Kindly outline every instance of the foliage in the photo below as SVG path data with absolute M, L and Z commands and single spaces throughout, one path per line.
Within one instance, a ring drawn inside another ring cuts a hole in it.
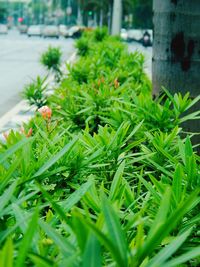
M 94 35 L 95 41 L 100 42 L 104 40 L 108 35 L 108 29 L 105 27 L 101 28 L 98 28 L 94 31 Z
M 40 61 L 42 65 L 43 65 L 49 70 L 53 71 L 55 73 L 55 77 L 58 81 L 59 79 L 61 74 L 62 74 L 60 69 L 61 61 L 62 52 L 61 52 L 60 48 L 56 47 L 53 47 L 49 46 L 48 50 L 41 55 L 41 57 Z
M 26 85 L 22 93 L 22 97 L 28 100 L 28 101 L 30 105 L 34 105 L 38 108 L 39 108 L 45 105 L 47 101 L 47 97 L 45 95 L 45 91 L 47 87 L 46 78 L 46 77 L 42 79 L 42 78 L 38 76 L 38 77 L 29 84 Z
M 64 77 L 54 94 L 48 98 L 53 113 L 46 120 L 38 111 L 32 120 L 25 127 L 26 132 L 31 126 L 32 136 L 27 137 L 20 133 L 11 131 L 6 138 L 5 142 L 0 145 L 0 266 L 7 266 L 92 266 L 126 266 L 145 267 L 200 266 L 199 212 L 200 202 L 199 157 L 193 149 L 189 135 L 183 139 L 181 125 L 184 120 L 199 118 L 199 112 L 184 116 L 184 111 L 188 110 L 199 98 L 191 101 L 188 95 L 177 94 L 173 96 L 164 88 L 162 95 L 153 101 L 151 94 L 151 85 L 143 70 L 143 56 L 137 53 L 129 55 L 124 46 L 117 40 L 109 37 L 101 42 L 95 42 L 93 38 L 89 38 L 90 48 L 87 55 L 81 58 L 69 70 L 68 77 Z M 79 67 L 87 68 L 85 76 L 86 80 L 80 79 Z
M 87 55 L 87 54 L 89 50 L 88 40 L 83 38 L 79 39 L 76 43 L 76 47 L 78 51 L 78 53 L 80 56 L 84 56 Z

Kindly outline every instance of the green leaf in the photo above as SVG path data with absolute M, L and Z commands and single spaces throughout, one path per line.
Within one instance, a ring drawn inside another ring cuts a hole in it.
M 17 259 L 15 265 L 15 267 L 21 267 L 26 266 L 25 263 L 25 261 L 28 255 L 28 250 L 33 238 L 35 232 L 37 228 L 38 213 L 38 209 L 36 207 L 36 210 L 33 215 L 29 224 L 26 232 L 21 242 L 18 253 Z
M 172 185 L 172 189 L 177 203 L 181 200 L 182 186 L 182 182 L 183 172 L 182 168 L 180 164 L 179 163 L 176 167 L 173 180 Z
M 1 217 L 1 213 L 5 210 L 3 210 L 4 208 L 10 200 L 12 197 L 17 185 L 17 181 L 14 181 L 10 186 L 3 194 L 0 198 L 0 215 Z
M 100 244 L 98 240 L 94 234 L 93 233 L 89 235 L 88 239 L 84 253 L 83 258 L 83 267 L 101 267 L 101 249 Z
M 14 173 L 18 166 L 21 161 L 21 158 L 19 158 L 15 160 L 12 164 L 13 165 L 10 165 L 7 172 L 3 177 L 3 179 L 1 179 L 0 188 L 0 192 L 6 187 L 8 183 L 11 178 L 15 177 L 15 174 Z
M 108 231 L 108 237 L 112 243 L 115 247 L 119 254 L 121 259 L 121 267 L 126 266 L 128 266 L 128 248 L 126 238 L 124 233 L 121 227 L 120 222 L 117 216 L 112 207 L 106 199 L 104 197 L 102 204 L 102 208 L 105 219 L 105 223 Z
M 13 267 L 13 262 L 14 250 L 12 240 L 9 238 L 4 245 L 1 251 L 0 252 L 0 266 L 3 267 Z
M 60 234 L 52 227 L 47 223 L 40 219 L 39 222 L 39 224 L 40 226 L 47 235 L 48 237 L 52 239 L 59 248 L 64 256 L 67 257 L 71 256 L 71 254 L 75 251 L 75 247 L 65 238 Z
M 152 252 L 163 239 L 163 238 L 168 236 L 168 235 L 176 226 L 185 215 L 188 212 L 192 209 L 197 205 L 199 204 L 200 200 L 198 196 L 200 189 L 196 189 L 185 201 L 181 202 L 177 209 L 168 216 L 166 210 L 169 210 L 169 200 L 168 195 L 170 191 L 165 193 L 165 197 L 163 197 L 162 203 L 159 210 L 158 215 L 157 213 L 156 218 L 152 224 L 152 227 L 146 241 L 144 246 L 141 251 L 138 252 L 139 264 L 148 254 L 149 256 Z
M 76 143 L 78 141 L 79 137 L 77 136 L 75 136 L 71 142 L 70 142 L 62 149 L 55 155 L 48 160 L 34 175 L 33 177 L 37 177 L 41 175 L 53 165 L 63 156 L 67 153 L 71 152 L 70 151 Z
M 196 248 L 192 248 L 187 252 L 182 255 L 171 260 L 166 263 L 167 264 L 162 265 L 162 267 L 174 267 L 179 266 L 184 263 L 192 259 L 194 259 L 200 256 L 200 247 L 194 247 Z
M 82 197 L 83 197 L 93 184 L 93 179 L 88 178 L 90 179 L 85 183 L 81 185 L 78 189 L 69 196 L 66 200 L 62 201 L 62 205 L 64 209 L 65 212 L 67 213 L 74 205 L 80 201 Z
M 189 229 L 189 230 L 185 232 L 179 236 L 174 239 L 171 243 L 164 248 L 160 250 L 160 251 L 156 256 L 152 258 L 148 264 L 147 263 L 146 267 L 151 267 L 164 266 L 161 264 L 165 263 L 165 261 L 169 259 L 185 241 L 186 239 L 190 234 L 192 229 Z
M 52 267 L 56 266 L 53 262 L 48 259 L 43 257 L 40 255 L 35 254 L 33 253 L 29 253 L 29 256 L 31 260 L 32 260 L 35 265 L 33 266 L 42 267 Z
M 89 227 L 92 230 L 98 239 L 107 249 L 111 254 L 114 260 L 117 262 L 118 266 L 124 266 L 123 260 L 116 247 L 106 235 L 95 225 L 89 221 L 87 219 L 87 221 L 85 220 L 84 222 L 88 228 Z
M 111 186 L 109 195 L 109 199 L 112 201 L 116 199 L 120 190 L 120 189 L 122 185 L 122 176 L 124 171 L 125 165 L 125 159 L 120 165 L 117 170 L 113 179 Z
M 12 155 L 18 150 L 25 145 L 33 140 L 33 138 L 26 138 L 24 139 L 23 139 L 16 144 L 11 147 L 4 152 L 4 153 L 0 155 L 0 164 L 1 164 L 8 158 Z

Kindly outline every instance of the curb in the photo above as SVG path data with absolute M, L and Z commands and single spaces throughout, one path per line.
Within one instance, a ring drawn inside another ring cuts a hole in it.
M 0 118 L 0 140 L 4 139 L 3 134 L 4 132 L 8 132 L 10 129 L 15 130 L 19 128 L 22 123 L 25 123 L 29 121 L 34 114 L 35 110 L 35 108 L 30 106 L 26 100 L 22 100 Z M 76 59 L 76 52 L 74 52 L 66 62 L 61 66 L 61 70 L 62 70 L 65 75 L 66 73 L 64 72 L 66 68 L 65 69 L 66 64 L 73 63 Z M 50 75 L 46 81 L 49 85 L 49 86 L 53 85 L 54 81 L 54 76 Z M 47 90 L 51 92 L 54 90 Z

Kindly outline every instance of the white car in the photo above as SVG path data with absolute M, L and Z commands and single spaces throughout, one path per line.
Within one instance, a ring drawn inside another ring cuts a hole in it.
M 73 26 L 69 28 L 68 33 L 68 37 L 73 37 L 80 33 L 81 29 L 79 26 Z
M 121 29 L 120 36 L 122 40 L 127 41 L 128 39 L 128 33 L 126 29 Z
M 29 27 L 27 33 L 28 37 L 35 36 L 42 36 L 42 27 L 39 25 L 33 25 Z
M 48 37 L 52 37 L 59 38 L 59 28 L 57 26 L 51 25 L 47 25 L 49 26 L 45 26 L 43 30 L 42 34 L 44 38 Z
M 66 25 L 59 25 L 59 32 L 61 36 L 66 36 L 68 34 L 68 30 Z
M 143 37 L 143 31 L 139 29 L 132 29 L 128 30 L 128 40 L 131 41 L 141 41 Z
M 8 29 L 7 25 L 1 24 L 0 25 L 0 34 L 7 34 L 8 33 Z

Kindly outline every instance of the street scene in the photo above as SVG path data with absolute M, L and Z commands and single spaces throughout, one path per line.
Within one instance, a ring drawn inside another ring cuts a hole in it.
M 200 26 L 200 9 L 199 0 L 67 0 L 0 0 L 0 267 L 200 267 L 200 261 L 200 117 Z
M 20 35 L 17 30 L 10 30 L 7 36 L 0 35 L 0 74 L 0 117 L 4 114 L 21 100 L 20 93 L 23 89 L 24 85 L 28 83 L 39 75 L 45 76 L 46 72 L 39 62 L 41 54 L 47 49 L 49 45 L 53 46 L 60 47 L 63 54 L 63 60 L 65 61 L 71 56 L 74 51 L 74 43 L 73 39 L 52 39 L 48 38 L 44 39 L 39 37 L 35 37 L 29 38 L 24 35 Z
M 57 46 L 61 48 L 63 55 L 63 61 L 66 61 L 73 53 L 75 51 L 74 46 L 74 40 L 71 38 L 65 39 L 61 37 L 60 39 L 49 38 L 45 39 L 39 37 L 35 37 L 29 38 L 24 35 L 20 35 L 16 29 L 11 31 L 5 36 L 0 34 L 0 74 L 1 72 L 0 81 L 0 117 L 7 111 L 20 101 L 20 94 L 25 84 L 27 84 L 31 79 L 35 79 L 38 75 L 45 75 L 45 71 L 39 62 L 41 54 L 47 49 L 49 45 L 53 46 Z M 140 44 L 136 42 L 128 44 L 130 53 L 136 50 L 142 52 L 145 56 L 146 63 L 145 64 L 147 71 L 150 75 L 151 65 L 152 49 L 151 47 L 145 48 Z

